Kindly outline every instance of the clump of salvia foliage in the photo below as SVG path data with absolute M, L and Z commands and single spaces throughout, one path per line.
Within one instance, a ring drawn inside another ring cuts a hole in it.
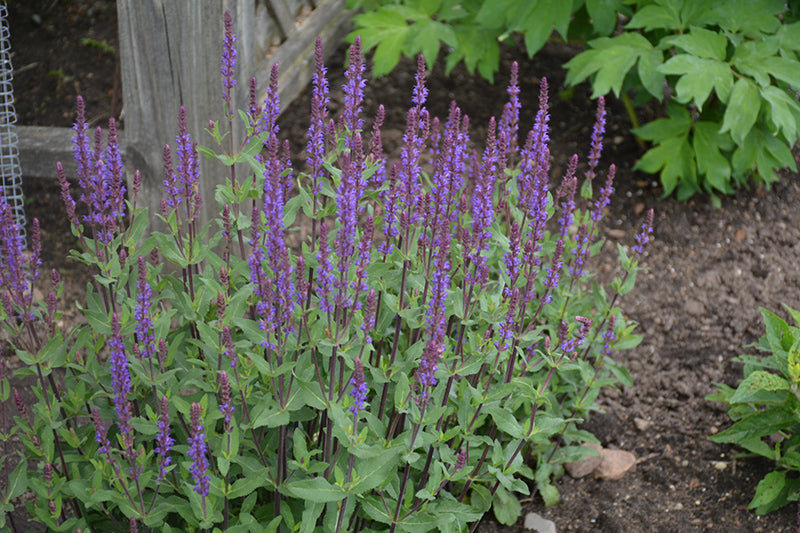
M 491 119 L 482 151 L 472 148 L 467 119 L 454 102 L 443 122 L 426 110 L 425 65 L 420 59 L 399 160 L 390 163 L 381 148 L 382 107 L 369 128 L 362 115 L 364 68 L 358 41 L 352 47 L 344 87 L 345 109 L 336 119 L 328 115 L 329 92 L 318 42 L 305 171 L 294 169 L 278 128 L 277 68 L 265 103 L 252 98 L 244 117 L 247 136 L 241 147 L 232 147 L 232 90 L 236 52 L 227 14 L 223 65 L 225 117 L 208 130 L 232 173 L 214 199 L 198 197 L 198 152 L 214 155 L 214 149 L 197 146 L 186 130 L 186 110 L 180 109 L 180 131 L 173 146 L 164 148 L 165 186 L 160 215 L 167 232 L 146 233 L 148 214 L 136 203 L 141 180 L 134 175 L 126 202 L 123 169 L 113 120 L 106 143 L 88 131 L 81 101 L 74 133 L 79 192 L 74 193 L 59 166 L 64 201 L 80 248 L 72 256 L 96 270 L 81 308 L 84 320 L 67 332 L 60 327 L 60 279 L 53 271 L 49 285 L 40 281 L 38 223 L 33 226 L 33 254 L 24 255 L 5 201 L 0 200 L 2 322 L 23 365 L 15 375 L 34 378 L 38 403 L 27 406 L 15 389 L 16 408 L 4 405 L 3 436 L 24 442 L 24 456 L 5 453 L 4 514 L 26 489 L 36 496 L 26 504 L 33 518 L 52 530 L 256 531 L 466 530 L 492 508 L 501 522 L 513 522 L 521 512 L 515 493 L 529 494 L 531 480 L 548 505 L 559 499 L 551 480 L 564 462 L 587 454 L 578 444 L 596 439 L 579 428 L 603 386 L 630 382 L 629 374 L 609 356 L 639 341 L 615 304 L 632 286 L 653 219 L 650 213 L 630 257 L 621 246 L 623 275 L 605 288 L 593 282 L 588 260 L 599 247 L 598 225 L 612 192 L 614 169 L 598 169 L 605 115 L 601 103 L 585 176 L 579 180 L 577 155 L 558 185 L 549 178 L 547 83 L 542 81 L 539 114 L 527 138 L 518 138 L 519 90 L 515 65 L 506 103 L 498 120 Z M 221 218 L 201 228 L 196 217 L 202 202 L 217 201 Z M 254 171 L 243 178 L 232 170 L 243 161 Z M 45 301 L 33 300 L 33 284 L 44 285 Z M 308 233 L 304 240 L 293 238 L 301 220 Z M 0 398 L 12 396 L 4 373 Z

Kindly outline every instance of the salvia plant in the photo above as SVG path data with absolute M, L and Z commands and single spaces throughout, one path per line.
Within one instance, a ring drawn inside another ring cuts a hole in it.
M 795 325 L 791 325 L 777 314 L 765 309 L 761 309 L 767 332 L 756 345 L 762 355 L 743 355 L 735 359 L 744 366 L 744 377 L 734 388 L 722 383 L 717 384 L 718 392 L 707 399 L 725 402 L 729 406 L 728 413 L 734 423 L 727 429 L 709 437 L 713 442 L 734 443 L 743 448 L 752 456 L 760 456 L 774 462 L 775 470 L 767 474 L 759 483 L 749 507 L 759 514 L 766 514 L 798 499 L 800 479 L 797 475 L 800 465 L 800 356 L 800 311 L 784 306 Z
M 253 81 L 242 146 L 232 144 L 235 39 L 227 13 L 222 70 L 224 117 L 207 128 L 212 147 L 199 147 L 186 130 L 186 110 L 180 109 L 180 130 L 173 144 L 164 148 L 164 193 L 159 216 L 165 230 L 147 235 L 147 214 L 136 201 L 142 177 L 135 173 L 127 189 L 113 120 L 106 141 L 88 130 L 80 99 L 74 136 L 79 190 L 73 191 L 60 165 L 58 175 L 78 248 L 72 255 L 95 270 L 80 308 L 83 321 L 67 332 L 60 327 L 60 281 L 57 271 L 42 281 L 38 224 L 33 222 L 32 254 L 23 253 L 5 200 L 0 200 L 2 323 L 22 364 L 15 376 L 34 380 L 37 403 L 27 406 L 4 373 L 0 391 L 3 402 L 3 442 L 18 438 L 25 446 L 21 455 L 4 448 L 4 527 L 15 528 L 7 513 L 26 489 L 34 494 L 25 504 L 32 518 L 54 531 L 465 531 L 491 509 L 502 523 L 512 523 L 521 512 L 517 496 L 535 488 L 549 505 L 559 498 L 552 482 L 564 462 L 587 454 L 578 444 L 596 439 L 578 426 L 597 405 L 601 387 L 630 383 L 629 373 L 611 358 L 612 350 L 634 346 L 640 340 L 618 308 L 619 297 L 631 290 L 652 225 L 651 211 L 630 253 L 620 246 L 622 273 L 606 287 L 592 279 L 590 257 L 599 249 L 599 224 L 613 189 L 614 168 L 598 169 L 605 118 L 602 102 L 583 179 L 575 156 L 559 184 L 549 181 L 547 82 L 542 84 L 537 121 L 524 141 L 518 138 L 519 89 L 514 66 L 507 104 L 489 124 L 485 146 L 478 151 L 469 136 L 469 121 L 454 103 L 443 122 L 426 110 L 425 63 L 420 59 L 399 160 L 390 163 L 381 148 L 382 106 L 369 126 L 362 113 L 365 68 L 358 39 L 350 50 L 341 116 L 328 115 L 329 88 L 318 42 L 305 170 L 293 169 L 287 144 L 279 139 L 276 67 L 265 102 L 256 101 Z M 231 166 L 214 199 L 198 197 L 198 153 L 211 155 Z M 208 200 L 219 205 L 220 219 L 199 228 L 197 210 Z M 33 299 L 33 286 L 43 286 L 44 302 Z

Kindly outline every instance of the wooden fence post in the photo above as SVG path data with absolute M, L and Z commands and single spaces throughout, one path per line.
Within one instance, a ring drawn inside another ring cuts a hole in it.
M 150 224 L 155 223 L 163 188 L 163 151 L 165 143 L 173 147 L 178 128 L 178 115 L 181 104 L 186 108 L 188 130 L 197 144 L 210 145 L 213 139 L 205 132 L 209 120 L 220 120 L 223 115 L 221 64 L 222 41 L 224 34 L 223 13 L 227 9 L 231 10 L 238 53 L 233 108 L 247 109 L 249 78 L 256 76 L 259 99 L 264 100 L 271 66 L 276 61 L 280 63 L 279 93 L 284 107 L 303 89 L 313 73 L 314 43 L 318 36 L 322 37 L 328 54 L 346 34 L 352 12 L 344 11 L 345 0 L 323 0 L 309 4 L 296 0 L 117 0 L 125 120 L 126 158 L 129 170 L 139 169 L 144 179 L 139 203 L 150 208 Z M 217 161 L 200 157 L 200 191 L 204 200 L 199 222 L 204 224 L 219 215 L 213 193 L 217 184 L 226 180 L 230 172 Z M 306 19 L 299 22 L 287 18 L 287 13 L 296 14 L 304 5 L 308 11 Z M 234 147 L 241 141 L 243 129 L 235 116 Z

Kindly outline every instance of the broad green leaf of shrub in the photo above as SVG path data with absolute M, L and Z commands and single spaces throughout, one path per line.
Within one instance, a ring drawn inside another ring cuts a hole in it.
M 643 29 L 647 31 L 656 30 L 671 30 L 682 32 L 688 29 L 690 25 L 699 25 L 708 23 L 712 13 L 713 2 L 708 0 L 657 0 L 653 3 L 637 10 L 626 27 L 632 29 Z
M 775 374 L 761 370 L 756 370 L 749 374 L 739 385 L 736 392 L 730 399 L 730 403 L 740 403 L 753 401 L 753 396 L 762 391 L 767 391 L 772 392 L 785 390 L 789 390 L 789 384 L 785 378 Z
M 637 33 L 627 33 L 614 37 L 603 37 L 589 42 L 590 49 L 576 56 L 563 66 L 568 69 L 566 80 L 566 85 L 575 85 L 593 75 L 593 99 L 612 91 L 620 97 L 623 82 L 628 72 L 634 65 L 642 54 L 652 51 L 654 47 L 645 37 Z
M 663 63 L 663 51 L 655 49 L 640 54 L 638 64 L 638 72 L 639 78 L 643 86 L 649 93 L 660 101 L 662 101 L 664 97 L 665 75 L 661 72 L 659 68 Z
M 525 10 L 512 20 L 509 20 L 509 29 L 523 34 L 528 55 L 532 56 L 541 49 L 551 35 L 554 28 L 562 37 L 566 38 L 573 7 L 572 0 L 554 2 L 549 0 L 541 0 L 525 2 L 514 2 L 519 6 L 526 6 Z
M 731 194 L 733 190 L 730 184 L 731 174 L 731 166 L 728 158 L 721 153 L 720 148 L 727 144 L 732 145 L 729 136 L 719 133 L 719 122 L 699 121 L 694 125 L 693 138 L 693 145 L 699 174 L 704 175 L 709 186 L 725 194 Z
M 785 91 L 773 86 L 768 86 L 760 89 L 761 96 L 769 104 L 770 112 L 769 114 L 770 120 L 774 127 L 773 132 L 774 135 L 782 133 L 784 137 L 790 144 L 794 144 L 797 139 L 798 129 L 800 129 L 800 104 Z
M 756 514 L 760 515 L 764 515 L 785 505 L 791 501 L 796 501 L 798 497 L 797 490 L 800 485 L 800 478 L 788 479 L 786 471 L 778 470 L 769 473 L 760 481 L 756 489 L 756 493 L 753 499 L 748 506 L 748 509 L 755 509 Z
M 387 6 L 376 11 L 363 13 L 355 17 L 355 21 L 358 27 L 358 33 L 361 37 L 363 50 L 368 50 L 377 45 L 377 48 L 373 56 L 373 75 L 380 76 L 388 73 L 397 65 L 409 30 L 409 26 L 404 16 L 396 10 L 389 9 L 394 6 Z
M 406 38 L 410 43 L 409 56 L 418 52 L 422 53 L 425 58 L 427 64 L 435 64 L 440 47 L 440 43 L 443 42 L 452 48 L 457 45 L 457 39 L 455 33 L 451 27 L 435 20 L 428 19 L 424 19 L 410 26 L 408 34 Z
M 796 90 L 800 88 L 800 67 L 796 57 L 792 59 L 786 57 L 772 56 L 764 59 L 765 67 L 769 73 L 777 79 L 784 82 Z
M 785 9 L 783 0 L 727 0 L 714 6 L 713 11 L 707 23 L 719 25 L 725 31 L 744 34 L 749 33 L 775 33 L 781 25 L 776 15 L 783 13 Z
M 724 114 L 723 123 L 720 133 L 729 132 L 738 145 L 742 145 L 744 141 L 756 122 L 760 108 L 761 100 L 758 89 L 753 82 L 745 78 L 739 78 L 734 85 L 729 102 Z
M 770 73 L 765 63 L 765 59 L 774 54 L 777 50 L 777 41 L 769 42 L 758 42 L 748 41 L 737 46 L 730 60 L 731 66 L 741 73 L 754 78 L 760 86 L 765 87 L 771 85 L 771 78 Z
M 474 73 L 476 69 L 485 78 L 492 82 L 494 74 L 499 66 L 499 51 L 498 36 L 496 32 L 487 30 L 476 26 L 459 26 L 454 29 L 459 44 L 448 56 L 446 60 L 446 75 L 450 73 L 462 58 L 469 72 Z
M 659 47 L 674 46 L 683 50 L 689 54 L 702 58 L 711 59 L 722 61 L 726 60 L 726 51 L 728 40 L 724 35 L 717 32 L 698 27 L 692 27 L 689 33 L 677 35 L 663 39 Z
M 688 139 L 692 124 L 692 120 L 687 110 L 681 106 L 670 105 L 667 112 L 668 117 L 653 121 L 633 131 L 638 137 L 652 142 L 656 145 L 646 152 L 633 168 L 650 173 L 660 173 L 665 196 L 671 194 L 677 187 L 679 182 L 690 176 L 690 183 L 696 183 L 695 172 L 694 152 Z M 684 190 L 687 185 L 683 184 Z
M 624 5 L 622 0 L 586 0 L 586 9 L 591 19 L 596 33 L 600 35 L 607 35 L 613 32 L 617 24 L 617 13 L 624 9 Z
M 789 147 L 773 135 L 765 126 L 758 124 L 750 132 L 742 144 L 738 146 L 732 157 L 733 176 L 744 176 L 749 172 L 756 172 L 760 180 L 767 184 L 773 183 L 779 179 L 774 170 L 780 168 L 789 168 L 796 171 L 796 164 Z
M 657 69 L 664 74 L 675 75 L 681 75 L 675 87 L 677 95 L 676 100 L 681 103 L 688 103 L 693 100 L 700 111 L 708 98 L 712 89 L 715 89 L 721 100 L 726 102 L 733 86 L 733 75 L 729 66 L 726 62 L 713 59 L 709 59 L 686 54 L 682 54 L 672 57 Z

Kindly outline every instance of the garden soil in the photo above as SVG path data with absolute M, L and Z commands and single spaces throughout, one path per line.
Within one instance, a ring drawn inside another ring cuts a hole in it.
M 742 376 L 742 366 L 732 362 L 765 332 L 758 308 L 765 307 L 785 316 L 782 303 L 800 309 L 800 181 L 797 174 L 786 172 L 773 188 L 754 187 L 722 200 L 718 209 L 703 195 L 683 203 L 663 198 L 657 179 L 632 169 L 643 150 L 630 132 L 631 124 L 622 104 L 612 97 L 608 103 L 608 124 L 602 166 L 617 165 L 616 189 L 600 230 L 605 243 L 594 264 L 600 280 L 609 280 L 619 271 L 616 244 L 631 247 L 647 209 L 655 209 L 654 235 L 644 259 L 649 271 L 640 274 L 634 290 L 620 304 L 629 319 L 636 322 L 644 341 L 637 347 L 614 356 L 630 370 L 634 386 L 605 391 L 599 399 L 604 412 L 595 414 L 583 426 L 595 434 L 604 446 L 634 452 L 637 465 L 618 482 L 563 476 L 557 484 L 562 499 L 555 507 L 545 508 L 539 496 L 522 497 L 523 515 L 532 511 L 554 522 L 558 532 L 787 532 L 797 530 L 794 505 L 760 518 L 747 508 L 759 480 L 772 469 L 769 461 L 740 457 L 736 447 L 709 442 L 708 437 L 730 425 L 723 405 L 705 400 L 719 382 L 734 386 Z M 10 1 L 16 107 L 21 125 L 70 126 L 74 120 L 73 101 L 78 92 L 87 100 L 88 115 L 99 125 L 120 111 L 119 90 L 115 82 L 115 57 L 107 51 L 80 43 L 86 38 L 116 46 L 116 13 L 113 2 L 80 0 Z M 596 108 L 587 85 L 565 90 L 562 64 L 580 50 L 562 43 L 550 43 L 531 60 L 516 48 L 504 47 L 495 86 L 459 67 L 445 77 L 442 57 L 429 74 L 429 110 L 443 118 L 452 99 L 471 117 L 473 139 L 481 141 L 490 116 L 501 114 L 511 62 L 519 61 L 523 106 L 521 127 L 526 133 L 533 122 L 541 79 L 546 76 L 551 86 L 551 144 L 554 183 L 559 179 L 572 153 L 585 159 Z M 88 274 L 66 254 L 73 243 L 55 180 L 25 179 L 28 217 L 38 217 L 42 225 L 45 266 L 59 269 L 65 282 L 66 327 L 76 319 L 75 302 L 80 300 Z M 371 117 L 381 103 L 387 110 L 383 134 L 388 154 L 398 156 L 416 64 L 405 59 L 393 73 L 370 83 L 366 91 L 366 116 Z M 280 121 L 282 135 L 293 143 L 293 154 L 303 154 L 310 96 L 305 91 L 283 114 Z M 345 50 L 343 46 L 328 60 L 332 88 L 340 88 Z M 484 532 L 524 532 L 522 517 L 515 526 L 501 526 L 488 515 L 478 529 Z M 333 95 L 332 113 L 342 108 L 341 92 Z

